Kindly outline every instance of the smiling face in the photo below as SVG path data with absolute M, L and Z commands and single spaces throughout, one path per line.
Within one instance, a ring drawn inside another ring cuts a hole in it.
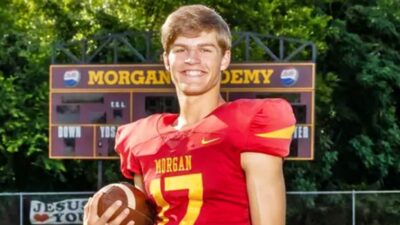
M 182 94 L 187 96 L 200 95 L 213 91 L 219 94 L 219 90 L 221 75 L 221 71 L 226 69 L 230 62 L 230 51 L 228 50 L 223 53 L 217 42 L 217 34 L 214 30 L 210 32 L 201 32 L 198 36 L 192 37 L 178 36 L 172 44 L 171 43 L 170 51 L 164 53 L 164 62 L 167 70 L 170 72 L 172 80 L 175 85 L 178 95 Z

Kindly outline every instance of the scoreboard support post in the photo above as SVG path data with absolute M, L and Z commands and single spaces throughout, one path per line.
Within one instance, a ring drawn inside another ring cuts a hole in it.
M 103 185 L 103 160 L 98 160 L 97 163 L 97 189 L 99 190 Z

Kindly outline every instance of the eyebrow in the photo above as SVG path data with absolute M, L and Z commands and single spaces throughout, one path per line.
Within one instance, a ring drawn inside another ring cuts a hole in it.
M 198 44 L 197 46 L 202 47 L 212 47 L 217 48 L 217 46 L 215 44 L 211 43 L 200 43 L 202 44 Z M 188 45 L 179 43 L 175 44 L 173 44 L 172 43 L 171 48 L 176 47 L 188 47 Z

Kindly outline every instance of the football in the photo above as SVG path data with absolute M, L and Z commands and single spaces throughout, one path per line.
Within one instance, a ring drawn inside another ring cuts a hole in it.
M 129 208 L 130 212 L 126 219 L 122 221 L 121 225 L 125 225 L 131 220 L 135 221 L 135 225 L 153 225 L 155 222 L 155 212 L 154 208 L 148 201 L 144 192 L 132 185 L 128 183 L 114 183 L 106 186 L 101 189 L 104 193 L 100 198 L 98 204 L 98 215 L 101 216 L 107 209 L 110 206 L 116 201 L 118 200 L 122 201 L 122 205 L 117 211 L 110 219 L 108 222 L 112 221 L 115 217 L 121 213 L 124 208 Z

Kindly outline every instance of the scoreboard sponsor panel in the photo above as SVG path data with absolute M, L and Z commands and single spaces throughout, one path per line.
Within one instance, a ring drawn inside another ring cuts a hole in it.
M 70 159 L 117 159 L 114 149 L 114 139 L 118 125 L 129 123 L 154 113 L 169 112 L 177 113 L 179 108 L 174 89 L 170 76 L 161 64 L 138 65 L 131 64 L 127 65 L 51 65 L 50 69 L 49 128 L 49 158 Z M 221 89 L 223 97 L 228 101 L 243 98 L 284 98 L 292 104 L 297 121 L 290 152 L 289 159 L 298 160 L 312 160 L 314 153 L 314 95 L 315 63 L 259 63 L 247 64 L 232 64 L 227 70 L 223 71 L 221 79 Z

